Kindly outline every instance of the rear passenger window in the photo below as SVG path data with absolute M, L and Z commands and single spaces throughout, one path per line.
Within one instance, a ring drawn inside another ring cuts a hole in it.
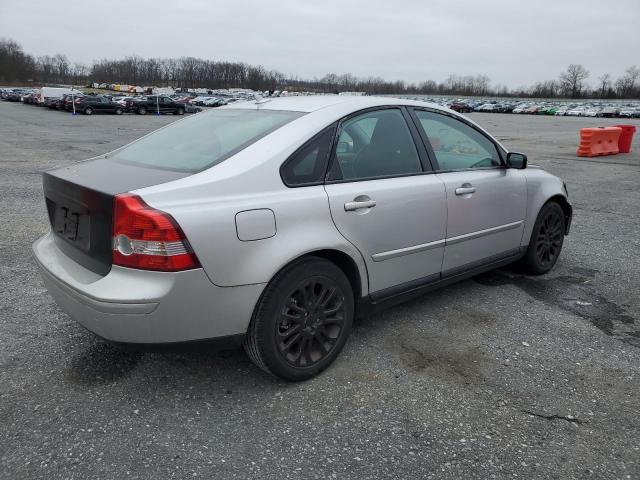
M 331 126 L 317 135 L 295 152 L 283 165 L 281 169 L 281 175 L 284 182 L 287 186 L 302 186 L 323 183 L 329 156 L 332 145 L 333 133 L 336 126 Z
M 335 157 L 328 180 L 355 180 L 394 176 L 410 175 L 422 172 L 422 168 L 416 147 L 408 127 L 400 109 L 394 108 L 368 112 L 349 119 L 343 123 L 337 144 Z

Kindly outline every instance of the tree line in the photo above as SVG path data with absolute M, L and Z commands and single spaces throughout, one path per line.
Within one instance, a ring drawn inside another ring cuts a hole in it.
M 474 96 L 518 96 L 546 98 L 640 98 L 640 69 L 635 66 L 630 67 L 616 80 L 609 73 L 599 77 L 595 85 L 588 85 L 589 71 L 581 65 L 572 64 L 556 79 L 539 82 L 531 86 L 512 89 L 498 85 L 492 85 L 489 77 L 485 75 L 465 76 L 451 75 L 442 82 L 428 80 L 418 83 L 407 83 L 403 81 L 388 81 L 378 77 L 357 77 L 350 74 L 339 75 L 331 73 L 320 78 L 304 79 L 288 76 L 280 72 L 240 62 L 216 61 L 192 57 L 172 58 L 145 58 L 130 56 L 123 59 L 105 59 L 94 61 L 91 66 L 71 61 L 64 54 L 34 56 L 24 52 L 20 44 L 10 39 L 0 39 L 0 84 L 61 84 L 118 83 L 145 86 L 171 86 L 177 88 L 206 88 L 215 89 L 236 87 L 257 90 L 292 90 L 322 92 L 360 91 L 372 94 L 432 94 Z

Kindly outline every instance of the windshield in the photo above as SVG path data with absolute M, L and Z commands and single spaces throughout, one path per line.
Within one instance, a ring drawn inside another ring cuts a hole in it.
M 159 130 L 125 147 L 107 158 L 120 162 L 135 164 L 154 168 L 190 172 L 198 172 L 221 162 L 272 132 L 304 114 L 300 112 L 268 110 L 222 109 L 203 114 L 199 114 Z

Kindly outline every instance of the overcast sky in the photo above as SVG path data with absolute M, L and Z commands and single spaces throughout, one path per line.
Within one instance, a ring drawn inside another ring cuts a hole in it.
M 640 63 L 640 0 L 538 0 L 525 2 L 513 0 L 271 0 L 231 0 L 225 1 L 175 0 L 0 0 L 0 36 L 15 39 L 29 53 L 36 55 L 63 53 L 72 61 L 90 62 L 100 58 L 116 58 L 134 54 L 146 57 L 168 57 L 191 56 L 220 60 L 242 61 L 305 78 L 320 77 L 329 72 L 379 76 L 387 80 L 418 82 L 427 79 L 442 81 L 451 73 L 462 75 L 487 74 L 493 83 L 517 87 L 556 77 L 570 63 L 581 63 L 592 73 L 589 82 L 596 84 L 598 76 L 610 72 L 615 78 L 634 63 Z

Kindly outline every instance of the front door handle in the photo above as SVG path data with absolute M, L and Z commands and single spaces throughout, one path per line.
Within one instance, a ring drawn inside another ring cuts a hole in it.
M 344 211 L 354 211 L 362 209 L 372 208 L 376 206 L 376 200 L 367 200 L 365 201 L 356 201 L 348 202 L 344 204 Z
M 476 188 L 469 183 L 465 183 L 460 187 L 455 189 L 455 194 L 460 196 L 461 195 L 465 195 L 472 194 L 476 192 Z

